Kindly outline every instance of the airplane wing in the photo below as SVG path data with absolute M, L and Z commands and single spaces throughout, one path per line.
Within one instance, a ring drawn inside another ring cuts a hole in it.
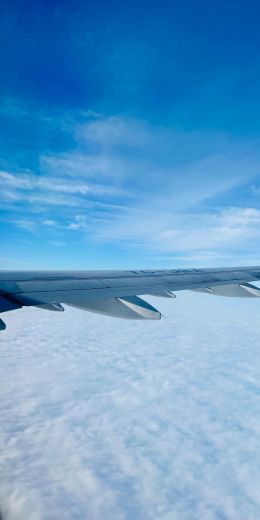
M 174 292 L 182 290 L 190 290 L 202 292 L 206 294 L 235 297 L 260 297 L 260 289 L 248 282 L 260 280 L 260 266 L 256 267 L 215 268 L 193 269 L 153 270 L 105 271 L 0 271 L 0 313 L 18 309 L 25 306 L 32 306 L 54 311 L 64 311 L 63 304 L 98 313 L 120 318 L 135 319 L 160 319 L 161 315 L 159 311 L 140 297 L 140 295 L 151 295 L 171 298 L 175 296 Z M 5 330 L 5 323 L 0 319 L 0 330 Z

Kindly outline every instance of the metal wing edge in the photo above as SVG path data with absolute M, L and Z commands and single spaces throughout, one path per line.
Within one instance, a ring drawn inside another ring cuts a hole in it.
M 0 271 L 0 312 L 4 312 L 17 309 L 23 306 L 34 306 L 48 310 L 63 311 L 62 303 L 111 316 L 142 319 L 160 319 L 161 315 L 159 311 L 136 295 L 147 294 L 156 296 L 175 297 L 173 290 L 191 290 L 226 296 L 242 297 L 246 296 L 255 297 L 260 295 L 260 290 L 247 282 L 260 279 L 260 267 L 237 267 L 235 268 L 155 270 L 127 271 L 27 271 L 20 272 L 10 271 Z M 5 328 L 5 324 L 0 320 L 0 330 Z

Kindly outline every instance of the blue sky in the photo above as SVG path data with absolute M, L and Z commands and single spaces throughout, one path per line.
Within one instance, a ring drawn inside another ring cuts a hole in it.
M 260 42 L 258 28 L 260 7 L 257 1 L 189 1 L 179 2 L 47 2 L 6 2 L 2 8 L 0 24 L 1 52 L 0 112 L 1 264 L 2 268 L 125 268 L 254 264 L 259 262 L 260 186 L 260 161 L 259 142 L 260 120 Z

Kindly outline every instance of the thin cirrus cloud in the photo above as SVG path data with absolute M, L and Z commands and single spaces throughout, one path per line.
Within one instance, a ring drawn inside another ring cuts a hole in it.
M 244 247 L 245 243 L 249 244 L 258 237 L 260 221 L 260 211 L 253 208 L 228 208 L 217 213 L 189 214 L 185 215 L 165 213 L 161 212 L 160 217 L 152 211 L 144 211 L 128 210 L 117 223 L 113 217 L 110 221 L 106 216 L 96 234 L 100 241 L 113 240 L 120 240 L 135 244 L 145 244 L 151 250 L 163 251 L 167 253 L 182 251 L 196 251 L 203 249 L 206 245 L 208 250 L 215 249 L 220 251 Z
M 141 245 L 148 251 L 169 254 L 180 254 L 190 249 L 194 255 L 198 255 L 200 250 L 219 253 L 224 247 L 236 250 L 256 236 L 259 226 L 258 211 L 254 206 L 256 193 L 251 188 L 257 183 L 260 161 L 257 142 L 237 141 L 224 134 L 178 131 L 168 128 L 153 127 L 151 123 L 123 116 L 107 116 L 90 112 L 74 113 L 74 117 L 64 115 L 71 141 L 75 143 L 70 152 L 64 151 L 54 152 L 38 150 L 38 169 L 25 171 L 16 168 L 10 171 L 6 168 L 0 172 L 1 204 L 6 211 L 5 220 L 21 228 L 20 220 L 28 223 L 24 230 L 39 232 L 43 222 L 51 221 L 56 223 L 48 227 L 50 231 L 55 229 L 56 237 L 50 236 L 50 240 L 63 241 L 67 232 L 84 234 L 84 241 L 94 244 L 109 243 L 133 250 Z M 13 216 L 13 212 L 20 214 L 20 219 Z
M 37 192 L 41 193 L 46 192 L 56 192 L 70 194 L 86 195 L 90 193 L 98 195 L 107 195 L 120 194 L 120 191 L 108 186 L 91 184 L 80 182 L 80 178 L 76 183 L 74 179 L 70 179 L 70 182 L 63 181 L 59 178 L 51 177 L 41 177 L 30 174 L 21 174 L 15 175 L 12 173 L 0 171 L 0 181 L 3 189 L 9 189 L 11 194 L 13 189 L 14 197 L 16 193 L 17 198 L 26 198 L 26 192 L 30 198 L 30 192 Z

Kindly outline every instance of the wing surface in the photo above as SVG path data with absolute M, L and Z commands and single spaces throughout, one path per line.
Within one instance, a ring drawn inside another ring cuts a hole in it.
M 36 306 L 47 310 L 64 311 L 62 304 L 70 305 L 94 312 L 122 318 L 147 319 L 160 319 L 161 315 L 159 311 L 138 296 L 143 295 L 153 295 L 165 297 L 175 297 L 174 292 L 182 290 L 193 290 L 216 295 L 236 297 L 260 297 L 260 289 L 248 283 L 260 280 L 260 266 L 251 267 L 188 269 L 156 270 L 100 271 L 0 271 L 0 312 L 18 309 L 24 306 Z M 3 321 L 0 322 L 0 330 L 5 328 Z

